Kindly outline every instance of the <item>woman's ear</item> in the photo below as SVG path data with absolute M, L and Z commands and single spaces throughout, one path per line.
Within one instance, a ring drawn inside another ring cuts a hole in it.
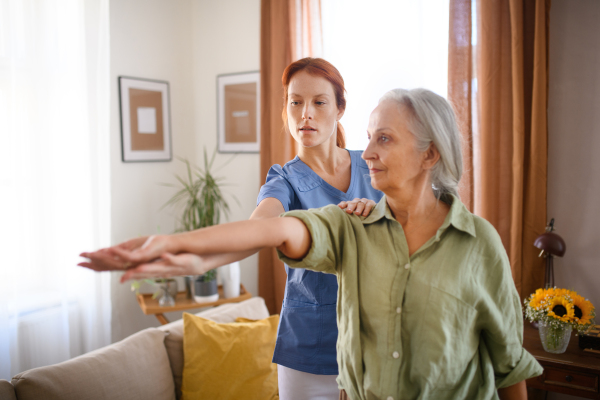
M 433 142 L 431 142 L 429 146 L 425 152 L 424 153 L 423 164 L 423 168 L 427 170 L 429 170 L 433 168 L 439 160 L 441 156 L 437 148 Z
M 337 120 L 339 123 L 339 120 L 343 117 L 345 110 L 346 109 L 342 109 L 338 108 Z

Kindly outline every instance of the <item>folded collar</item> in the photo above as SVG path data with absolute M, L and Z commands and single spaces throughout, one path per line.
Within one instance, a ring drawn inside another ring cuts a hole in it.
M 445 200 L 450 204 L 450 210 L 444 222 L 437 232 L 436 238 L 439 238 L 444 231 L 451 225 L 455 228 L 469 234 L 474 237 L 476 237 L 475 225 L 473 219 L 474 217 L 472 213 L 468 211 L 464 205 L 457 196 L 452 195 L 448 195 Z M 370 224 L 376 222 L 385 217 L 385 218 L 395 221 L 395 219 L 387 203 L 386 196 L 384 195 L 372 211 L 370 215 L 363 220 L 363 224 Z

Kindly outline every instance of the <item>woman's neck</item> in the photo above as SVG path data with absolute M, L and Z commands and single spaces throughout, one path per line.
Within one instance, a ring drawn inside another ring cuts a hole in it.
M 435 196 L 432 189 L 428 174 L 421 181 L 413 184 L 412 187 L 399 189 L 391 193 L 386 193 L 386 197 L 388 205 L 396 220 L 408 231 L 420 225 L 425 223 L 435 215 L 446 210 L 443 215 L 447 214 L 447 208 L 443 207 L 444 203 L 438 200 Z
M 317 146 L 308 148 L 306 147 L 301 147 L 298 152 L 298 157 L 315 172 L 320 175 L 323 174 L 332 176 L 337 174 L 342 167 L 348 165 L 349 157 L 349 153 L 344 149 L 337 147 L 335 143 L 330 140 L 329 141 Z
M 437 230 L 442 226 L 450 210 L 449 205 L 436 198 L 428 180 L 428 184 L 420 186 L 419 189 L 414 191 L 406 190 L 401 194 L 394 193 L 391 197 L 386 193 L 387 202 L 396 220 L 402 225 L 404 233 L 408 246 L 409 256 L 411 256 L 436 234 Z

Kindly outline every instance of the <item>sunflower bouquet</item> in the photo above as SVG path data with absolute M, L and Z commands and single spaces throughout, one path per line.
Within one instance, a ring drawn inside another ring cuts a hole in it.
M 578 334 L 583 334 L 593 326 L 595 314 L 595 309 L 591 302 L 573 291 L 565 289 L 555 288 L 549 288 L 547 289 L 539 289 L 524 300 L 524 309 L 526 318 L 531 322 L 538 322 L 540 326 L 544 328 L 543 333 L 540 329 L 540 334 L 544 343 L 544 347 L 554 348 L 558 346 L 558 342 L 562 336 L 570 337 L 570 333 L 572 329 L 576 330 Z

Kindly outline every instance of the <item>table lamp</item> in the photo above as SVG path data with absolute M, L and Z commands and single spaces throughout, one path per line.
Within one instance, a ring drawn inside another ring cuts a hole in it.
M 566 245 L 563 239 L 557 234 L 553 232 L 554 228 L 554 218 L 552 218 L 547 227 L 545 232 L 536 238 L 534 242 L 534 246 L 542 250 L 539 256 L 540 258 L 543 254 L 546 259 L 545 282 L 545 289 L 554 287 L 554 282 L 553 259 L 555 256 L 562 257 L 566 250 Z

